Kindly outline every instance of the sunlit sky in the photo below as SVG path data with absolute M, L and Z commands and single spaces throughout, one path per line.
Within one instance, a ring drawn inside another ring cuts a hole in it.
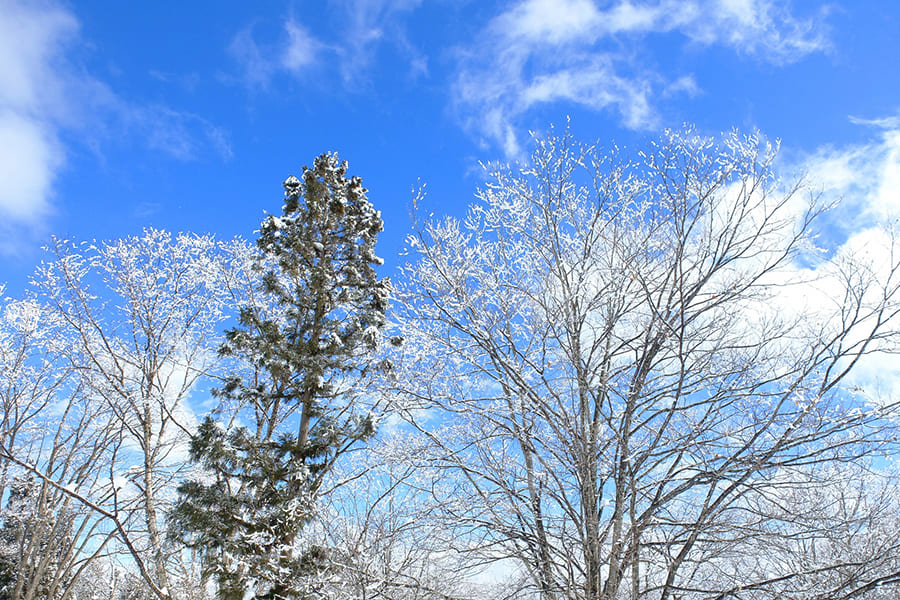
M 0 0 L 0 281 L 13 296 L 23 289 L 50 235 L 85 240 L 135 235 L 146 227 L 251 238 L 264 212 L 280 210 L 283 180 L 324 151 L 337 151 L 363 179 L 387 226 L 379 248 L 388 272 L 400 264 L 412 187 L 427 183 L 427 207 L 438 214 L 462 214 L 482 178 L 479 162 L 520 159 L 528 153 L 529 133 L 570 122 L 576 138 L 638 147 L 662 129 L 690 122 L 709 135 L 734 128 L 782 140 L 781 168 L 790 177 L 804 171 L 819 190 L 845 199 L 844 237 L 892 214 L 900 202 L 900 1 L 629 0 L 327 0 L 283 2 L 144 2 Z

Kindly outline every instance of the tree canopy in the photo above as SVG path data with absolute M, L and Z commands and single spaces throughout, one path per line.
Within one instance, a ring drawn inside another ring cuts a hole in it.
M 324 154 L 285 181 L 283 210 L 262 220 L 255 244 L 153 230 L 114 242 L 83 244 L 55 239 L 25 298 L 0 298 L 0 595 L 18 600 L 102 597 L 111 600 L 296 600 L 458 600 L 516 598 L 547 600 L 880 600 L 894 597 L 900 584 L 900 476 L 897 470 L 900 401 L 871 374 L 893 361 L 900 338 L 900 254 L 889 222 L 838 244 L 821 235 L 833 210 L 804 182 L 784 182 L 775 170 L 778 146 L 756 134 L 705 136 L 690 127 L 666 133 L 637 152 L 584 145 L 566 133 L 535 138 L 527 161 L 488 167 L 484 184 L 463 218 L 421 216 L 422 194 L 415 197 L 406 261 L 389 284 L 374 248 L 383 224 L 362 183 L 335 154 Z

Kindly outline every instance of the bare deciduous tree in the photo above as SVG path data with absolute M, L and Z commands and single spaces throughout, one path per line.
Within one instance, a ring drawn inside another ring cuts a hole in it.
M 869 231 L 869 253 L 852 251 L 853 243 L 825 254 L 814 248 L 815 228 L 824 210 L 800 185 L 784 186 L 772 172 L 777 148 L 755 136 L 726 135 L 716 142 L 689 129 L 671 133 L 630 161 L 617 149 L 605 155 L 563 137 L 538 140 L 530 162 L 519 168 L 497 168 L 464 219 L 419 224 L 409 242 L 415 257 L 397 287 L 397 312 L 406 350 L 404 386 L 411 421 L 431 442 L 422 467 L 439 465 L 436 499 L 459 533 L 459 544 L 485 560 L 515 559 L 540 598 L 745 598 L 742 590 L 763 589 L 782 569 L 760 563 L 757 569 L 743 571 L 737 546 L 770 533 L 784 515 L 753 510 L 760 500 L 817 466 L 855 462 L 892 445 L 894 404 L 870 401 L 865 391 L 846 382 L 855 365 L 872 354 L 891 351 L 897 342 L 900 275 L 895 240 L 890 231 Z M 832 589 L 838 596 L 852 591 L 846 586 Z
M 53 457 L 57 447 L 45 434 L 37 438 L 44 450 L 27 459 L 14 449 L 6 458 L 31 471 L 57 495 L 77 504 L 106 526 L 128 552 L 153 594 L 164 599 L 178 595 L 179 584 L 169 579 L 183 553 L 166 545 L 164 518 L 180 474 L 186 466 L 187 444 L 193 424 L 193 414 L 186 401 L 218 361 L 219 325 L 227 318 L 234 299 L 245 293 L 244 284 L 254 276 L 244 268 L 250 263 L 245 243 L 220 243 L 207 236 L 181 235 L 174 237 L 164 231 L 146 230 L 143 235 L 97 245 L 78 245 L 56 240 L 49 249 L 53 258 L 38 269 L 34 287 L 35 301 L 55 324 L 55 351 L 43 347 L 46 356 L 59 355 L 77 390 L 69 400 L 59 397 L 52 388 L 41 390 L 48 400 L 39 410 L 46 411 L 50 401 L 66 408 L 61 421 L 70 427 L 90 406 L 89 427 L 79 424 L 71 435 L 102 429 L 104 435 L 91 437 L 104 457 L 79 457 L 77 465 L 95 475 L 91 486 L 74 487 L 54 475 Z
M 410 455 L 416 451 L 419 444 L 402 435 L 387 434 L 371 443 L 370 447 L 340 462 L 323 493 L 324 504 L 310 535 L 310 542 L 328 550 L 330 568 L 326 570 L 322 579 L 322 589 L 326 597 L 341 600 L 464 600 L 486 597 L 471 581 L 472 569 L 463 556 L 451 550 L 453 531 L 443 526 L 431 503 L 427 475 L 416 468 Z
M 0 560 L 3 570 L 0 585 L 7 597 L 22 600 L 47 597 L 63 600 L 70 597 L 79 578 L 92 561 L 105 555 L 111 532 L 96 516 L 61 490 L 84 491 L 97 486 L 110 457 L 111 433 L 104 425 L 108 411 L 95 404 L 82 402 L 81 389 L 68 366 L 56 360 L 63 348 L 53 317 L 31 301 L 10 301 L 0 308 L 0 401 L 2 407 L 0 426 L 0 496 L 4 503 L 0 516 Z M 41 466 L 43 477 L 36 477 L 27 467 Z

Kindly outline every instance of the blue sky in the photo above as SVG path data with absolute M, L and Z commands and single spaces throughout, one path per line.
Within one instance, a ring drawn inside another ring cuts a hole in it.
M 410 190 L 420 181 L 428 184 L 428 206 L 439 214 L 461 214 L 482 177 L 478 161 L 513 160 L 528 152 L 528 131 L 564 125 L 568 117 L 578 139 L 637 146 L 663 128 L 690 122 L 708 134 L 736 128 L 783 140 L 782 167 L 786 174 L 805 172 L 824 193 L 843 196 L 854 217 L 842 223 L 846 236 L 876 220 L 892 217 L 900 203 L 900 82 L 896 62 L 900 52 L 900 2 L 885 0 L 819 2 L 752 0 L 330 0 L 282 2 L 135 2 L 0 0 L 0 279 L 15 296 L 41 257 L 40 246 L 52 235 L 88 240 L 133 235 L 148 227 L 251 238 L 264 212 L 280 210 L 282 181 L 324 151 L 337 151 L 363 179 L 387 226 L 379 248 L 389 270 L 397 265 L 409 223 Z

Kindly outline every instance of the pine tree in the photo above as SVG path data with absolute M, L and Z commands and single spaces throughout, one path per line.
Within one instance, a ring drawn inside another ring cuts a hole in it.
M 312 518 L 319 487 L 335 460 L 350 448 L 375 433 L 374 417 L 354 410 L 348 382 L 365 373 L 383 327 L 388 298 L 388 282 L 377 278 L 375 267 L 382 263 L 373 250 L 383 220 L 367 199 L 360 177 L 346 177 L 347 164 L 331 153 L 317 157 L 312 169 L 304 167 L 302 181 L 291 175 L 284 183 L 286 198 L 282 215 L 265 218 L 257 241 L 263 275 L 261 288 L 269 304 L 243 307 L 239 327 L 228 332 L 222 352 L 252 365 L 252 373 L 231 377 L 218 394 L 253 410 L 255 429 L 238 427 L 228 431 L 208 417 L 192 441 L 191 456 L 209 475 L 202 481 L 186 481 L 180 488 L 181 500 L 172 515 L 173 529 L 182 542 L 203 552 L 207 574 L 216 576 L 221 600 L 242 600 L 250 589 L 258 600 L 302 598 L 315 589 L 315 573 L 326 565 L 324 550 L 301 548 L 299 534 Z

